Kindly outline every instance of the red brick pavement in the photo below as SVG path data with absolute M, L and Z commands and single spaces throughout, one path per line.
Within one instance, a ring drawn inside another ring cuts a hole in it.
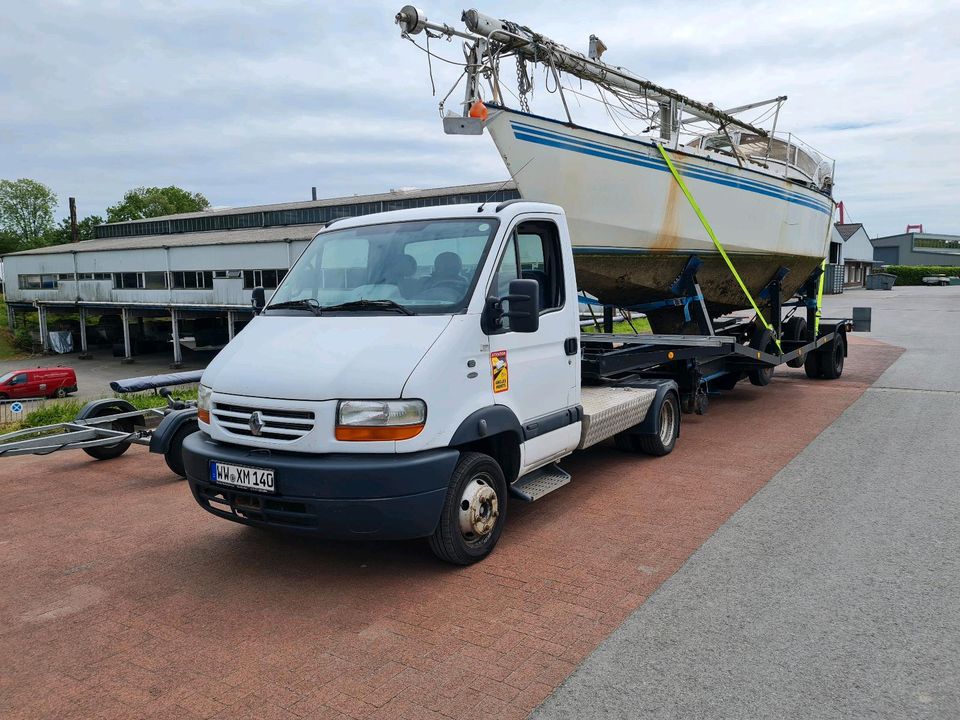
M 713 403 L 706 417 L 685 416 L 681 440 L 672 456 L 656 459 L 628 455 L 604 446 L 565 461 L 573 483 L 533 506 L 514 505 L 498 550 L 481 565 L 460 569 L 437 563 L 424 543 L 347 544 L 282 537 L 219 520 L 197 508 L 184 482 L 174 479 L 161 460 L 136 447 L 119 460 L 98 464 L 80 453 L 0 460 L 3 501 L 0 505 L 0 716 L 7 718 L 279 718 L 522 718 L 541 701 L 720 525 L 860 395 L 901 352 L 896 348 L 857 338 L 841 381 L 809 382 L 800 371 L 780 371 L 767 389 L 745 385 Z

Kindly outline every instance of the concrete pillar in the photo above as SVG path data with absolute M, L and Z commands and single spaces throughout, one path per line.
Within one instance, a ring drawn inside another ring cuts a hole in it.
M 179 320 L 177 308 L 171 308 L 172 334 L 173 351 L 174 361 L 170 368 L 177 369 L 182 368 L 182 349 L 180 344 L 179 325 Z
M 11 332 L 15 332 L 15 323 L 16 319 L 14 307 L 11 305 L 7 305 L 8 322 L 8 326 Z
M 49 352 L 49 338 L 47 330 L 47 308 L 42 305 L 38 305 L 39 329 L 41 339 L 42 349 L 44 353 Z
M 79 356 L 80 359 L 89 359 L 92 357 L 88 351 L 88 346 L 86 326 L 86 309 L 82 305 L 79 309 L 80 334 L 81 352 Z
M 228 341 L 232 341 L 235 335 L 234 328 L 235 315 L 234 311 L 231 310 L 227 312 L 228 337 Z
M 127 307 L 121 308 L 122 314 L 122 320 L 124 339 L 124 347 L 125 357 L 120 361 L 125 364 L 133 363 L 131 347 L 131 343 L 129 323 L 129 313 Z

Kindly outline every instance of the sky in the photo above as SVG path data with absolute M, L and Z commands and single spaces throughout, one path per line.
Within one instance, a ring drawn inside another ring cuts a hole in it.
M 7 4 L 0 30 L 0 179 L 31 178 L 50 186 L 60 199 L 57 217 L 67 216 L 67 196 L 77 196 L 79 215 L 101 214 L 131 187 L 176 185 L 203 193 L 215 207 L 309 200 L 312 185 L 323 198 L 380 192 L 399 187 L 429 187 L 504 179 L 508 175 L 489 137 L 444 136 L 437 105 L 457 76 L 458 68 L 433 61 L 438 96 L 433 97 L 425 55 L 400 37 L 393 19 L 401 2 L 275 2 L 45 0 Z M 960 2 L 712 2 L 490 2 L 477 9 L 524 24 L 574 49 L 585 51 L 592 32 L 608 46 L 604 60 L 698 99 L 726 107 L 787 94 L 778 129 L 790 131 L 836 160 L 835 199 L 844 201 L 848 221 L 863 222 L 871 237 L 902 232 L 907 224 L 923 223 L 925 231 L 960 234 Z M 460 27 L 461 3 L 423 0 L 428 18 Z M 533 112 L 556 114 L 555 98 L 547 93 L 539 77 L 530 103 Z M 430 48 L 448 58 L 461 59 L 459 44 L 434 41 Z M 573 106 L 574 120 L 590 125 L 594 108 Z

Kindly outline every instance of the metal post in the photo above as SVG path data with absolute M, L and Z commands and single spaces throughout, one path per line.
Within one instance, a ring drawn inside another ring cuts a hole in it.
M 227 314 L 228 336 L 228 341 L 232 341 L 234 337 L 235 333 L 234 327 L 235 315 L 234 311 L 228 310 Z
M 603 325 L 604 333 L 610 334 L 613 333 L 614 322 L 613 321 L 613 314 L 614 310 L 612 306 L 608 305 L 603 305 Z
M 86 326 L 86 310 L 82 305 L 79 309 L 80 337 L 81 347 L 81 354 L 79 355 L 79 359 L 89 359 L 92 357 L 88 351 L 88 344 Z
M 179 320 L 177 308 L 171 308 L 172 332 L 173 351 L 174 361 L 170 368 L 177 369 L 182 368 L 182 352 L 180 344 L 179 325 L 178 320 Z
M 14 332 L 16 328 L 15 325 L 16 320 L 15 311 L 14 307 L 11 305 L 7 305 L 8 322 L 8 326 L 11 332 Z
M 129 315 L 127 307 L 122 307 L 121 310 L 123 330 L 124 340 L 124 350 L 125 356 L 121 362 L 127 364 L 132 363 L 133 361 L 131 347 L 131 342 L 129 324 Z
M 49 339 L 47 329 L 47 311 L 46 307 L 42 305 L 38 305 L 38 311 L 39 329 L 41 336 L 41 343 L 43 352 L 45 353 L 49 351 Z

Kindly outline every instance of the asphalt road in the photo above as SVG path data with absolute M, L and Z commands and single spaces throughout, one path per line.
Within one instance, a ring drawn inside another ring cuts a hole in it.
M 960 718 L 960 422 L 960 287 L 942 288 L 898 288 L 891 293 L 858 291 L 827 299 L 827 315 L 843 315 L 854 305 L 874 307 L 874 337 L 906 348 L 906 352 L 858 400 L 723 525 L 531 715 L 538 720 L 572 718 Z

